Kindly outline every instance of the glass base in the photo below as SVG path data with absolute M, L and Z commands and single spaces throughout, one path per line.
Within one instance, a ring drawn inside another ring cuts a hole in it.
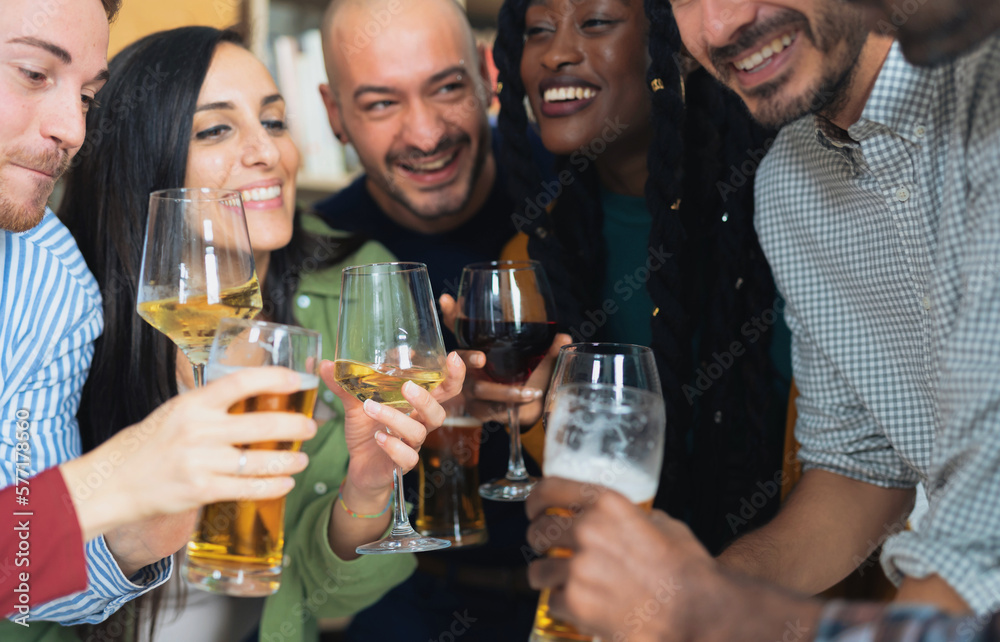
M 522 502 L 526 500 L 532 489 L 538 482 L 540 478 L 534 477 L 527 477 L 526 479 L 516 480 L 503 478 L 480 485 L 479 490 L 480 497 L 495 501 Z
M 181 575 L 192 587 L 209 592 L 224 595 L 240 597 L 265 597 L 276 593 L 280 587 L 281 567 L 251 566 L 236 561 L 212 560 L 210 564 L 190 559 L 186 554 L 181 567 Z
M 414 531 L 411 535 L 391 535 L 381 540 L 357 547 L 356 554 L 378 554 L 411 553 L 423 552 L 442 549 L 450 547 L 452 543 L 448 540 L 429 537 L 423 537 Z

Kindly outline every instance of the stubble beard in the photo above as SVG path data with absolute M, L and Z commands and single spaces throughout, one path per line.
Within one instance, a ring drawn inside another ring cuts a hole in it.
M 758 100 L 758 107 L 752 111 L 753 118 L 766 127 L 778 129 L 800 118 L 811 114 L 834 115 L 848 102 L 857 70 L 857 64 L 869 34 L 867 30 L 863 11 L 845 6 L 840 0 L 829 0 L 830 6 L 826 8 L 817 21 L 815 31 L 806 23 L 802 23 L 801 37 L 809 39 L 815 48 L 826 57 L 836 55 L 836 59 L 824 65 L 819 77 L 810 88 L 800 94 L 782 99 L 780 95 L 788 78 L 795 70 L 790 70 L 769 82 L 745 91 L 745 96 Z M 802 21 L 786 20 L 790 25 Z M 716 64 L 715 69 L 729 68 Z M 722 79 L 728 85 L 729 78 Z M 842 51 L 836 53 L 838 46 Z
M 484 124 L 478 135 L 478 148 L 469 176 L 460 190 L 452 194 L 443 194 L 428 204 L 420 204 L 398 185 L 396 177 L 390 169 L 379 175 L 379 183 L 387 195 L 405 208 L 415 217 L 421 220 L 430 221 L 451 217 L 462 213 L 469 204 L 482 173 L 490 148 L 487 142 L 488 124 Z M 444 188 L 449 192 L 455 189 L 455 185 Z

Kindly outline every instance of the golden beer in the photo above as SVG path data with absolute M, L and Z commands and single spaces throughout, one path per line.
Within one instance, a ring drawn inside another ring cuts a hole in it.
M 481 498 L 478 491 L 479 483 L 478 465 L 481 436 L 481 422 L 473 417 L 447 417 L 441 427 L 429 433 L 419 452 L 419 495 L 416 528 L 422 535 L 450 540 L 455 547 L 486 543 L 487 539 L 486 522 Z
M 361 401 L 372 400 L 406 412 L 412 408 L 402 395 L 401 388 L 406 381 L 411 381 L 425 390 L 432 390 L 444 380 L 445 376 L 441 371 L 415 367 L 409 368 L 399 368 L 385 364 L 377 366 L 346 360 L 335 360 L 335 379 L 342 387 Z
M 547 477 L 560 477 L 586 483 L 593 483 L 610 488 L 624 495 L 647 512 L 651 512 L 658 481 L 643 470 L 629 466 L 621 461 L 613 462 L 597 457 L 575 457 L 571 455 L 551 460 L 546 456 L 545 473 Z M 569 624 L 549 616 L 549 589 L 541 590 L 535 621 L 529 642 L 600 642 L 598 638 L 582 634 Z M 570 557 L 572 553 L 569 549 L 553 548 L 548 551 L 548 556 L 560 558 Z M 547 513 L 571 518 L 573 514 L 564 509 L 547 509 Z
M 246 588 L 240 595 L 270 595 L 278 589 L 283 555 L 283 528 L 285 497 L 275 499 L 251 501 L 220 502 L 203 506 L 194 534 L 187 546 L 187 574 L 189 579 L 197 584 L 206 578 L 220 576 L 238 577 Z M 318 392 L 318 376 L 302 375 L 303 388 L 291 394 L 263 394 L 236 403 L 229 410 L 230 415 L 253 412 L 290 412 L 312 417 Z M 298 451 L 302 442 L 267 441 L 244 445 L 249 450 L 279 450 Z M 214 369 L 210 366 L 209 379 L 217 378 L 222 368 Z
M 161 300 L 140 302 L 137 306 L 138 314 L 153 327 L 170 338 L 193 364 L 204 364 L 208 361 L 209 353 L 220 320 L 227 317 L 252 318 L 262 309 L 262 299 L 256 274 L 252 279 L 241 286 L 222 290 L 214 303 L 205 295 L 187 297 L 182 303 L 177 297 Z

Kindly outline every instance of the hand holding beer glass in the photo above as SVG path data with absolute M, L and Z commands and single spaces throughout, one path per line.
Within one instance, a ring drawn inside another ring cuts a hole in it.
M 544 469 L 545 477 L 558 477 L 603 486 L 619 492 L 635 504 L 651 511 L 662 467 L 665 432 L 665 409 L 661 394 L 630 387 L 607 384 L 574 383 L 561 385 L 554 393 L 554 405 L 547 424 Z M 549 591 L 545 589 L 541 595 L 530 642 L 595 642 L 596 638 L 581 633 L 569 624 L 552 618 L 548 609 Z M 547 552 L 549 556 L 568 556 L 572 552 L 554 547 Z M 563 512 L 569 518 L 570 513 L 561 509 L 549 509 L 555 513 Z
M 204 385 L 204 370 L 219 321 L 226 317 L 253 318 L 262 308 L 262 301 L 240 193 L 235 191 L 201 188 L 180 188 L 151 192 L 137 299 L 137 313 L 148 323 L 171 339 L 193 365 L 195 386 Z
M 276 592 L 280 585 L 283 550 L 283 526 L 285 501 L 283 497 L 269 500 L 219 502 L 205 506 L 201 510 L 194 535 L 188 544 L 183 569 L 184 576 L 192 585 L 207 591 L 236 596 L 265 596 Z M 230 414 L 258 412 L 290 412 L 312 417 L 319 386 L 318 370 L 321 358 L 321 338 L 319 333 L 296 327 L 250 320 L 224 319 L 219 326 L 213 342 L 206 372 L 207 380 L 212 381 L 242 368 L 266 366 L 283 366 L 300 374 L 300 389 L 290 394 L 263 394 L 240 401 L 230 408 Z M 248 443 L 247 450 L 299 450 L 301 442 L 273 442 Z M 246 462 L 246 454 L 240 460 L 238 474 L 242 473 Z

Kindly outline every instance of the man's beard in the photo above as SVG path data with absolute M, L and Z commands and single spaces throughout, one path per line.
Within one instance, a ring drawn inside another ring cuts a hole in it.
M 752 27 L 742 34 L 736 44 L 709 51 L 714 68 L 723 82 L 731 86 L 732 65 L 728 63 L 735 55 L 763 43 L 762 37 L 775 32 L 785 26 L 793 26 L 800 31 L 799 37 L 806 37 L 823 56 L 826 63 L 812 87 L 801 95 L 793 96 L 782 101 L 778 99 L 787 78 L 795 70 L 790 70 L 769 82 L 742 92 L 748 97 L 757 98 L 759 106 L 753 114 L 754 118 L 763 125 L 772 128 L 779 128 L 806 115 L 819 113 L 834 115 L 847 102 L 857 68 L 857 62 L 868 37 L 864 13 L 860 10 L 848 7 L 840 0 L 829 0 L 818 18 L 815 33 L 804 16 L 788 10 L 768 22 Z M 839 45 L 843 51 L 829 62 L 827 56 L 833 56 Z
M 26 232 L 39 224 L 44 216 L 46 203 L 52 192 L 52 185 L 45 182 L 36 185 L 26 202 L 15 201 L 10 196 L 14 191 L 0 175 L 0 230 L 16 233 Z M 34 155 L 22 149 L 15 149 L 0 164 L 0 168 L 14 160 L 17 164 L 40 170 L 54 175 L 53 181 L 57 180 L 68 168 L 70 158 L 66 153 L 55 152 L 41 155 Z
M 471 200 L 475 186 L 481 176 L 485 162 L 490 150 L 487 140 L 488 125 L 484 124 L 479 136 L 479 144 L 468 179 L 458 194 L 446 200 L 438 200 L 426 205 L 422 205 L 411 198 L 406 191 L 397 185 L 395 176 L 391 170 L 380 176 L 379 182 L 387 194 L 419 219 L 426 220 L 435 220 L 456 215 L 463 211 Z M 471 138 L 465 131 L 457 135 L 446 134 L 430 152 L 425 152 L 412 148 L 402 152 L 390 152 L 385 159 L 386 168 L 392 168 L 399 161 L 409 158 L 414 160 L 439 154 L 464 146 L 471 146 Z

